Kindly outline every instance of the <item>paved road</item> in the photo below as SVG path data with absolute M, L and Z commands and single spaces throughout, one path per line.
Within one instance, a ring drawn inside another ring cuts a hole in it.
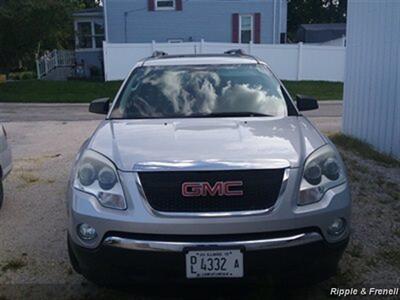
M 88 104 L 45 104 L 11 103 L 0 103 L 0 122 L 21 122 L 44 121 L 81 121 L 100 120 L 105 117 L 101 115 L 92 114 L 88 112 Z M 314 111 L 306 112 L 305 115 L 310 117 L 313 122 L 322 130 L 328 132 L 333 132 L 340 131 L 341 125 L 342 105 L 342 101 L 320 101 L 320 109 Z
M 92 114 L 88 112 L 88 104 L 42 104 L 20 103 L 0 103 L 0 122 L 20 122 L 43 121 L 77 121 L 100 120 L 105 117 L 101 115 Z

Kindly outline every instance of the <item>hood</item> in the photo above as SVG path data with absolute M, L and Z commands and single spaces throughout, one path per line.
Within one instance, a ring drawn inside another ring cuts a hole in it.
M 301 162 L 313 151 L 326 143 L 324 139 L 309 121 L 302 117 L 295 117 L 251 118 L 206 118 L 131 120 L 106 120 L 101 123 L 92 137 L 88 147 L 108 157 L 116 164 L 117 168 L 123 171 L 133 171 L 137 165 L 159 162 L 165 163 L 221 161 L 226 162 L 245 162 L 249 163 L 262 161 L 268 166 L 268 162 L 285 161 L 287 165 L 293 168 L 299 167 Z

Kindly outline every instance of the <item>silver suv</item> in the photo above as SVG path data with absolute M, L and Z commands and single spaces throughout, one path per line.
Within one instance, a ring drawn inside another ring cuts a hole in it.
M 350 210 L 351 202 L 344 165 L 334 145 L 298 111 L 318 108 L 317 100 L 303 96 L 297 96 L 296 106 L 285 88 L 265 63 L 238 51 L 231 51 L 222 55 L 170 56 L 159 52 L 135 65 L 112 103 L 107 99 L 96 100 L 90 104 L 90 111 L 107 115 L 90 138 L 81 147 L 72 170 L 68 191 L 69 232 L 68 244 L 71 263 L 76 271 L 97 283 L 129 283 L 137 279 L 168 278 L 178 280 L 230 280 L 260 278 L 284 279 L 290 276 L 301 279 L 323 280 L 333 274 L 349 239 Z

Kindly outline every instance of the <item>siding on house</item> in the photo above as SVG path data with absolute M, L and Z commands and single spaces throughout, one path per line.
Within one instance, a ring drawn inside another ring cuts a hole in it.
M 286 0 L 198 0 L 182 1 L 182 11 L 149 11 L 148 0 L 105 0 L 107 32 L 107 43 L 147 43 L 153 40 L 157 42 L 164 42 L 175 39 L 186 41 L 199 41 L 203 39 L 210 42 L 232 42 L 232 14 L 261 14 L 260 43 L 279 43 L 281 32 L 286 33 L 287 5 Z
M 377 150 L 400 158 L 400 33 L 400 1 L 388 0 L 372 0 L 366 1 L 350 0 L 348 4 L 347 23 L 347 39 L 346 74 L 344 92 L 344 110 L 343 129 L 344 133 L 358 138 L 373 145 Z

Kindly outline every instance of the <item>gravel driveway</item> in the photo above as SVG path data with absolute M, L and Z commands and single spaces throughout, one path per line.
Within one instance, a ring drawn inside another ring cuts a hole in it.
M 5 202 L 0 214 L 0 234 L 2 241 L 0 248 L 0 258 L 3 273 L 0 269 L 0 283 L 57 284 L 67 282 L 72 284 L 80 282 L 80 278 L 72 273 L 68 263 L 65 249 L 66 225 L 65 191 L 68 177 L 73 159 L 81 143 L 87 138 L 97 125 L 98 121 L 73 122 L 72 123 L 54 122 L 8 123 L 6 125 L 12 147 L 14 164 L 12 172 L 5 182 Z M 8 271 L 3 271 L 8 262 L 20 262 L 25 265 L 12 272 L 13 268 Z
M 121 291 L 100 289 L 73 272 L 69 265 L 66 248 L 66 225 L 65 192 L 68 176 L 73 158 L 81 144 L 97 126 L 98 120 L 73 122 L 46 121 L 40 122 L 13 122 L 5 124 L 8 131 L 14 154 L 14 170 L 5 182 L 5 202 L 0 214 L 0 299 L 30 298 L 84 299 L 128 298 L 133 299 L 155 299 L 168 297 L 172 299 L 197 298 L 201 299 L 210 298 L 210 289 L 173 287 L 164 288 L 142 287 Z M 375 286 L 398 287 L 400 283 L 400 169 L 387 167 L 372 161 L 365 160 L 346 150 L 342 150 L 344 157 L 349 168 L 354 203 L 353 218 L 353 238 L 343 260 L 340 273 L 328 282 L 311 288 L 283 291 L 285 299 L 300 297 L 304 299 L 326 298 L 330 287 L 335 286 Z M 212 295 L 218 295 L 220 299 L 231 298 L 232 292 L 239 298 L 252 298 L 265 299 L 269 296 L 273 297 L 283 292 L 261 287 L 235 287 L 212 289 Z

